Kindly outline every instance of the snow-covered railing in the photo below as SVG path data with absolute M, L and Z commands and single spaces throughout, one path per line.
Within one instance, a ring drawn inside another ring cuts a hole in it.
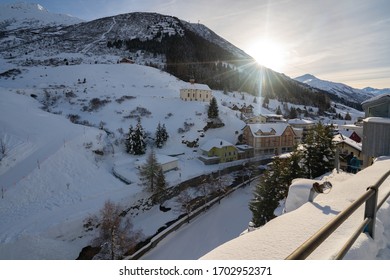
M 388 192 L 378 204 L 378 194 L 379 188 L 390 175 L 390 169 L 372 186 L 368 187 L 366 192 L 349 206 L 340 213 L 332 220 L 324 226 L 287 257 L 286 260 L 294 260 L 305 259 L 330 236 L 333 232 L 357 210 L 364 202 L 365 204 L 364 220 L 336 255 L 334 258 L 339 260 L 343 258 L 362 232 L 368 233 L 374 240 L 375 232 L 375 228 L 376 214 L 383 204 L 390 196 L 390 192 Z

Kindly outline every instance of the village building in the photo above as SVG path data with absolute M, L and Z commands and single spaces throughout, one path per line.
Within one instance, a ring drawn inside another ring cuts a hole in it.
M 390 93 L 376 96 L 362 103 L 366 118 L 363 121 L 363 130 L 362 151 L 364 155 L 364 167 L 368 166 L 371 162 L 371 157 L 386 156 L 390 156 Z
M 362 141 L 363 135 L 363 126 L 361 122 L 361 125 L 353 124 L 349 124 L 339 125 L 338 128 L 340 132 L 359 143 Z
M 236 146 L 238 150 L 238 159 L 245 159 L 254 157 L 254 149 L 253 147 L 246 144 L 241 144 L 243 145 L 236 145 Z
M 299 143 L 304 139 L 309 131 L 316 125 L 314 121 L 306 119 L 301 119 L 298 118 L 294 119 L 290 119 L 287 121 L 289 125 L 291 125 L 296 135 L 296 142 Z
M 238 110 L 244 114 L 248 115 L 252 115 L 253 114 L 253 110 L 254 108 L 251 104 L 247 106 L 245 104 Z
M 336 146 L 337 151 L 338 149 L 339 159 L 340 169 L 347 171 L 347 167 L 348 163 L 347 159 L 350 154 L 353 153 L 353 155 L 357 157 L 360 162 L 360 166 L 364 165 L 363 164 L 363 161 L 362 144 L 355 141 L 350 138 L 345 136 L 341 134 L 338 134 L 333 137 L 333 141 Z
M 282 115 L 272 114 L 261 114 L 261 115 L 250 117 L 245 120 L 245 123 L 249 124 L 262 123 L 268 123 L 283 122 L 287 122 L 287 120 L 283 118 L 283 116 Z
M 185 101 L 194 101 L 209 102 L 212 98 L 212 92 L 208 85 L 195 83 L 194 80 L 190 80 L 190 83 L 185 87 L 181 89 L 180 90 L 180 98 Z
M 239 150 L 232 144 L 227 141 L 220 139 L 216 138 L 208 141 L 200 147 L 201 156 L 200 154 L 199 159 L 207 165 L 210 164 L 214 164 L 228 162 L 238 160 L 239 154 Z
M 289 124 L 285 123 L 264 123 L 262 124 L 247 124 L 243 129 L 243 141 L 248 145 L 254 147 L 254 155 L 273 154 L 279 154 L 288 152 L 292 151 L 294 146 L 296 143 L 295 139 L 296 137 L 295 133 L 293 129 Z
M 173 170 L 177 170 L 178 168 L 178 158 L 166 155 L 160 154 L 155 154 L 157 163 L 160 165 L 163 172 L 167 172 Z M 146 164 L 147 159 L 145 158 L 141 160 L 135 162 L 137 168 L 139 168 L 144 165 Z

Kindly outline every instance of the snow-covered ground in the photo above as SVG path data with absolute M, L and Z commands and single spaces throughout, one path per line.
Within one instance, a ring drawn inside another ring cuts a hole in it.
M 116 163 L 141 161 L 145 156 L 132 156 L 125 153 L 122 140 L 130 125 L 136 125 L 136 119 L 127 116 L 147 111 L 141 118 L 142 125 L 152 138 L 159 121 L 166 125 L 170 138 L 159 154 L 174 155 L 179 159 L 179 169 L 166 173 L 168 184 L 172 186 L 188 178 L 211 172 L 230 164 L 206 166 L 198 158 L 197 148 L 188 148 L 182 141 L 199 139 L 199 146 L 216 137 L 235 143 L 244 122 L 226 106 L 219 105 L 221 119 L 228 125 L 222 128 L 206 131 L 203 138 L 198 131 L 206 125 L 208 104 L 203 102 L 186 102 L 179 99 L 179 89 L 187 84 L 157 69 L 138 65 L 114 64 L 110 65 L 85 65 L 54 67 L 35 67 L 22 69 L 22 74 L 13 78 L 0 78 L 0 136 L 6 147 L 6 154 L 0 163 L 0 183 L 2 198 L 0 202 L 0 239 L 0 259 L 76 259 L 82 247 L 88 245 L 93 236 L 93 232 L 86 232 L 83 226 L 83 220 L 90 215 L 97 214 L 108 198 L 128 208 L 149 196 L 139 184 L 138 171 L 133 163 L 127 173 L 133 183 L 127 185 L 112 175 L 112 169 Z M 162 213 L 157 206 L 147 211 L 132 211 L 132 219 L 136 229 L 141 229 L 145 237 L 154 234 L 157 229 L 180 214 L 173 211 Z M 219 100 L 241 104 L 248 101 L 242 100 L 241 94 L 224 95 L 220 92 L 213 92 Z M 90 108 L 90 101 L 95 98 L 102 100 L 103 105 L 95 110 Z M 180 134 L 176 131 L 184 126 L 184 122 L 193 124 L 187 132 Z M 78 116 L 77 122 L 89 125 L 74 124 L 67 119 L 68 115 Z M 104 150 L 105 156 L 96 155 L 93 150 Z M 97 127 L 102 126 L 110 135 Z

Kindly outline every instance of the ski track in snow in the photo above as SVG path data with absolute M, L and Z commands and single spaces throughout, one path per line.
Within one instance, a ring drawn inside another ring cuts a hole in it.
M 111 32 L 111 31 L 116 24 L 116 21 L 114 16 L 112 19 L 113 21 L 111 25 L 107 31 L 101 35 L 102 36 L 98 39 L 89 44 L 82 50 L 81 51 L 82 54 L 86 54 L 92 47 L 101 41 L 105 39 L 106 35 Z

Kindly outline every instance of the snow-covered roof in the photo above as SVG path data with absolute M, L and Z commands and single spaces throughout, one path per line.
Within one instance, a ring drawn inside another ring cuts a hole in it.
M 184 89 L 192 89 L 207 90 L 211 91 L 211 90 L 208 85 L 204 84 L 193 83 L 189 83 L 182 88 Z
M 233 144 L 225 140 L 217 138 L 210 140 L 205 143 L 205 144 L 201 146 L 201 150 L 208 151 L 215 147 L 219 148 L 226 147 L 234 146 Z
M 362 121 L 369 123 L 367 122 L 374 123 L 390 123 L 390 118 L 374 117 L 370 117 L 365 119 Z
M 362 144 L 357 142 L 353 140 L 348 137 L 341 134 L 338 134 L 333 137 L 333 141 L 337 143 L 335 144 L 341 143 L 345 143 L 350 146 L 354 148 L 359 151 L 362 151 Z
M 258 137 L 277 136 L 281 136 L 286 129 L 290 125 L 286 123 L 262 123 L 260 124 L 247 124 L 247 125 L 250 129 L 254 137 Z
M 249 145 L 245 144 L 241 144 L 243 145 L 236 145 L 237 148 L 243 150 L 253 149 L 253 147 Z
M 386 94 L 381 94 L 373 97 L 362 102 L 363 107 L 366 106 L 371 103 L 375 103 L 381 99 L 390 99 L 390 93 L 384 93 Z
M 173 162 L 178 161 L 178 158 L 161 154 L 155 154 L 157 162 L 162 165 Z M 140 166 L 146 163 L 147 159 L 147 156 L 142 159 L 139 160 L 134 163 L 138 166 Z
M 288 123 L 292 125 L 309 125 L 314 124 L 314 121 L 309 120 L 305 119 L 299 119 L 295 118 L 297 119 L 292 119 L 288 120 Z

